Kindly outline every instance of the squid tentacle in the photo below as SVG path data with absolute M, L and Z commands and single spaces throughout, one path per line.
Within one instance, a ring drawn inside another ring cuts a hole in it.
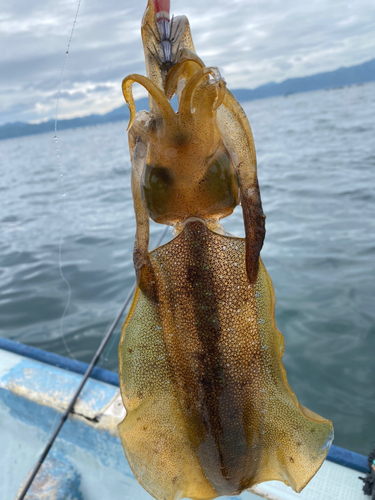
M 179 107 L 179 114 L 181 115 L 181 119 L 187 119 L 191 114 L 192 102 L 194 94 L 198 87 L 204 79 L 207 79 L 209 75 L 213 76 L 215 85 L 216 85 L 217 94 L 213 102 L 215 102 L 215 109 L 222 103 L 225 95 L 225 82 L 217 67 L 204 67 L 197 71 L 193 77 L 188 81 L 182 92 Z M 211 98 L 208 93 L 207 99 Z
M 171 99 L 176 92 L 179 81 L 183 76 L 184 72 L 191 67 L 197 67 L 198 70 L 204 67 L 203 63 L 198 56 L 194 57 L 190 55 L 195 55 L 194 53 L 190 53 L 188 58 L 181 57 L 178 63 L 168 72 L 165 84 L 165 93 L 167 98 Z
M 163 92 L 148 78 L 143 75 L 133 74 L 126 77 L 123 81 L 122 86 L 123 94 L 130 111 L 130 118 L 127 130 L 129 130 L 133 124 L 135 117 L 136 111 L 134 99 L 132 93 L 132 86 L 134 83 L 138 83 L 146 89 L 155 101 L 162 114 L 166 121 L 175 119 L 175 113 L 171 105 Z

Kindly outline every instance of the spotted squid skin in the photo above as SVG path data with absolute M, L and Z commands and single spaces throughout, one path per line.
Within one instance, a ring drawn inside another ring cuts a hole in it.
M 120 425 L 119 431 L 129 463 L 141 484 L 157 499 L 206 499 L 224 495 L 235 495 L 260 482 L 271 480 L 280 480 L 300 491 L 320 467 L 327 453 L 332 437 L 332 424 L 299 404 L 288 384 L 281 360 L 284 350 L 284 341 L 275 324 L 274 315 L 275 298 L 271 281 L 261 261 L 255 285 L 249 285 L 245 268 L 245 240 L 213 233 L 201 220 L 187 221 L 180 236 L 150 253 L 159 293 L 159 305 L 147 300 L 139 289 L 124 327 L 120 348 L 120 371 L 121 391 L 128 414 Z

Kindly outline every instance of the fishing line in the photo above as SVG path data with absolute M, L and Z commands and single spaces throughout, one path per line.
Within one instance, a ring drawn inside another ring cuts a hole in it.
M 68 298 L 62 315 L 60 319 L 60 336 L 62 339 L 64 346 L 70 357 L 76 360 L 76 358 L 70 349 L 67 343 L 63 329 L 63 322 L 70 305 L 71 297 L 71 288 L 69 282 L 64 275 L 62 269 L 62 260 L 61 256 L 62 252 L 63 237 L 62 232 L 62 227 L 61 231 L 59 247 L 59 269 L 60 275 L 62 279 L 66 284 L 68 289 Z
M 76 11 L 67 47 L 64 58 L 60 79 L 56 101 L 56 105 L 54 127 L 54 136 L 56 156 L 58 163 L 62 193 L 62 197 L 64 198 L 63 205 L 63 214 L 66 210 L 65 203 L 65 186 L 57 138 L 57 131 L 58 115 L 59 103 L 64 73 L 66 64 L 66 60 L 68 55 L 76 23 L 80 7 L 81 0 L 79 0 Z M 59 252 L 58 256 L 59 262 L 59 274 L 66 285 L 68 290 L 68 298 L 62 315 L 60 319 L 60 323 L 59 328 L 61 337 L 65 348 L 71 358 L 76 359 L 68 345 L 63 330 L 63 322 L 69 307 L 71 299 L 71 289 L 69 281 L 65 277 L 62 270 L 62 255 L 63 233 L 63 229 L 61 226 L 60 233 Z M 57 412 L 50 427 L 50 433 L 55 426 L 58 417 L 58 414 Z
M 104 349 L 130 301 L 133 295 L 137 283 L 134 283 L 127 296 L 118 314 L 102 340 L 100 345 L 90 363 L 81 381 L 67 408 L 61 417 L 60 421 L 54 433 L 45 447 L 44 450 L 29 476 L 25 485 L 18 499 L 19 500 L 23 500 L 25 497 L 39 470 L 58 435 L 64 423 L 72 411 L 77 400 L 86 382 L 99 359 Z M 162 242 L 168 230 L 168 226 L 166 226 L 157 244 L 158 247 Z
M 56 155 L 58 163 L 63 201 L 63 215 L 66 211 L 65 200 L 65 186 L 61 160 L 60 155 L 57 135 L 58 113 L 62 86 L 66 63 L 76 24 L 81 3 L 81 0 L 79 0 L 76 11 L 71 31 L 64 57 L 56 101 L 55 121 L 54 128 L 54 136 Z M 68 291 L 68 297 L 64 311 L 60 319 L 60 336 L 62 339 L 65 347 L 71 358 L 76 359 L 69 347 L 66 340 L 63 329 L 63 322 L 69 307 L 71 299 L 71 289 L 70 284 L 64 275 L 62 268 L 62 255 L 63 233 L 63 229 L 61 226 L 59 249 L 59 272 L 62 279 L 66 284 Z

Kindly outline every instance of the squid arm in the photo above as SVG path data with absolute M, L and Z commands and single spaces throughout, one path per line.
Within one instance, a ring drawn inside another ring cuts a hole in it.
M 156 301 L 157 297 L 154 275 L 151 265 L 148 251 L 149 245 L 149 217 L 141 198 L 141 179 L 146 160 L 147 150 L 144 134 L 138 132 L 143 129 L 139 129 L 137 134 L 137 124 L 131 128 L 129 135 L 129 148 L 131 152 L 132 167 L 131 178 L 132 193 L 136 220 L 136 231 L 134 247 L 133 258 L 137 281 L 138 285 L 151 300 Z M 136 121 L 143 125 L 147 122 L 147 112 L 137 116 Z
M 149 124 L 150 115 L 145 111 L 140 112 L 136 115 L 134 101 L 131 90 L 133 83 L 137 82 L 144 86 L 152 97 L 157 106 L 169 120 L 173 120 L 174 116 L 174 111 L 161 90 L 149 79 L 141 75 L 132 74 L 124 79 L 122 86 L 124 96 L 130 111 L 130 118 L 128 127 L 129 135 L 129 148 L 131 153 L 132 167 L 132 177 L 131 175 L 133 200 L 136 219 L 136 233 L 133 256 L 137 280 L 137 283 L 147 296 L 157 302 L 157 295 L 153 270 L 150 262 L 148 249 L 149 247 L 149 216 L 144 205 L 141 195 L 141 189 L 142 175 L 146 164 L 148 144 L 147 135 L 147 128 Z
M 265 216 L 263 212 L 257 176 L 257 167 L 255 147 L 251 129 L 247 118 L 242 108 L 227 88 L 223 104 L 217 111 L 217 121 L 225 144 L 236 167 L 239 182 L 246 240 L 246 267 L 248 278 L 251 283 L 255 282 L 258 270 L 259 255 L 265 238 Z

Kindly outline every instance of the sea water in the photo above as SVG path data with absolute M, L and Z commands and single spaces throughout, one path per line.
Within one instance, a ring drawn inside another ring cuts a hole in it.
M 252 126 L 258 157 L 258 172 L 267 230 L 262 257 L 274 283 L 276 294 L 276 322 L 286 341 L 284 361 L 290 384 L 302 404 L 335 422 L 335 444 L 365 454 L 371 452 L 375 439 L 375 83 L 248 102 L 243 105 Z M 53 135 L 38 135 L 0 142 L 0 230 L 0 336 L 89 362 L 135 280 L 132 259 L 135 224 L 130 185 L 130 165 L 125 121 L 101 126 L 58 132 L 58 139 L 64 187 L 61 182 Z M 117 371 L 118 327 L 113 342 L 100 361 L 102 367 Z M 226 229 L 238 236 L 244 235 L 240 208 L 224 222 Z M 164 228 L 154 223 L 151 228 L 151 246 L 155 245 Z M 69 289 L 61 274 L 69 282 L 71 297 L 68 305 Z

